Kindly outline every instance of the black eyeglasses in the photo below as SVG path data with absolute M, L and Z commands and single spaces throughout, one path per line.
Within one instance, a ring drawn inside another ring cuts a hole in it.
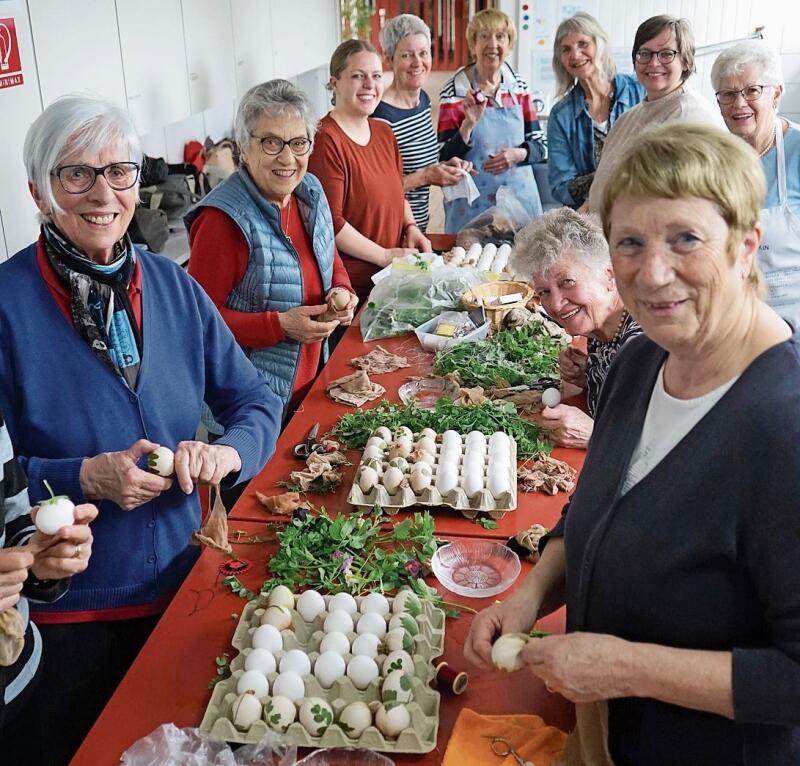
M 81 164 L 60 166 L 50 174 L 58 178 L 61 186 L 67 193 L 76 194 L 85 193 L 93 187 L 97 179 L 98 175 L 102 174 L 111 188 L 117 191 L 122 191 L 130 188 L 135 185 L 139 177 L 140 165 L 133 162 L 117 162 L 101 167 L 97 167 Z
M 634 57 L 637 62 L 643 64 L 649 63 L 655 55 L 661 64 L 669 64 L 674 60 L 679 51 L 671 49 L 664 49 L 657 51 L 653 51 L 643 48 L 636 52 Z
M 264 153 L 273 156 L 279 155 L 287 144 L 294 156 L 302 156 L 306 154 L 310 151 L 312 143 L 307 137 L 298 137 L 292 138 L 286 141 L 276 136 L 269 136 L 261 137 L 251 134 L 251 136 L 259 142 Z
M 720 90 L 715 93 L 718 103 L 722 105 L 730 105 L 734 103 L 739 95 L 741 94 L 745 101 L 750 102 L 755 101 L 760 99 L 763 93 L 764 88 L 773 87 L 769 85 L 754 85 L 749 85 L 742 89 L 736 90 Z

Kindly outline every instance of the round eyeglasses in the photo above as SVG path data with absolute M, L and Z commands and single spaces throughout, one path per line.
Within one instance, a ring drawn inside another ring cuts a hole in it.
M 745 101 L 750 102 L 759 100 L 763 93 L 764 88 L 773 87 L 769 85 L 754 85 L 749 85 L 742 89 L 736 90 L 720 90 L 715 93 L 718 103 L 722 105 L 730 105 L 734 103 L 739 95 L 742 95 Z
M 649 63 L 654 56 L 657 57 L 658 62 L 664 64 L 668 64 L 672 62 L 678 54 L 678 50 L 668 49 L 664 49 L 657 51 L 653 51 L 643 48 L 636 52 L 634 57 L 637 62 L 643 64 Z
M 139 177 L 140 164 L 132 162 L 117 162 L 101 167 L 95 167 L 83 164 L 66 165 L 56 168 L 50 175 L 57 177 L 61 186 L 67 193 L 74 194 L 85 193 L 93 187 L 97 179 L 98 175 L 102 174 L 111 189 L 118 191 L 127 190 L 135 185 Z
M 311 140 L 305 137 L 298 137 L 292 138 L 286 141 L 276 136 L 269 136 L 261 137 L 251 134 L 260 144 L 263 152 L 274 157 L 282 152 L 284 147 L 288 145 L 292 153 L 296 156 L 302 156 L 306 154 L 310 151 L 312 144 Z

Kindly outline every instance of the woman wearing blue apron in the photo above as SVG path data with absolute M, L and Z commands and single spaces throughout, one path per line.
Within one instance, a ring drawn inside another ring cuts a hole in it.
M 441 91 L 438 129 L 441 161 L 459 157 L 472 162 L 478 173 L 474 179 L 480 195 L 471 205 L 463 197 L 445 203 L 446 233 L 456 233 L 483 211 L 495 205 L 497 191 L 502 186 L 508 187 L 532 218 L 542 213 L 542 206 L 530 164 L 546 159 L 545 142 L 527 86 L 505 60 L 517 39 L 514 24 L 506 14 L 495 9 L 488 9 L 473 16 L 467 30 L 468 45 L 473 62 L 460 69 L 444 85 Z

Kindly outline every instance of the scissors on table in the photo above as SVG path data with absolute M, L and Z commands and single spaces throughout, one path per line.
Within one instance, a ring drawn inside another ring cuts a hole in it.
M 303 459 L 307 459 L 312 453 L 324 453 L 328 451 L 326 446 L 317 440 L 317 437 L 320 426 L 318 421 L 310 429 L 304 441 L 294 446 L 293 453 L 296 458 Z
M 536 766 L 533 762 L 525 759 L 516 751 L 509 740 L 504 737 L 497 736 L 491 738 L 491 746 L 492 752 L 496 755 L 503 757 L 510 755 L 522 766 Z

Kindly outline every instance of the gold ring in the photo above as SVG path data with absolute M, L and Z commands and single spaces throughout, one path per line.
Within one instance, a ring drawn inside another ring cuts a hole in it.
M 80 559 L 81 557 L 81 545 L 79 544 L 75 546 L 75 551 L 72 557 L 72 558 L 76 559 Z

